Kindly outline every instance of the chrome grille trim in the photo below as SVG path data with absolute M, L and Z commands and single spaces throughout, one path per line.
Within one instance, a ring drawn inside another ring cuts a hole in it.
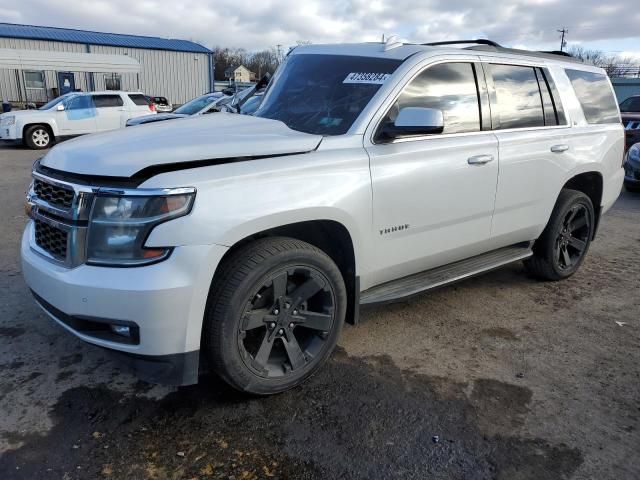
M 27 194 L 27 201 L 30 206 L 30 216 L 34 221 L 30 242 L 31 249 L 43 256 L 49 261 L 68 268 L 73 268 L 85 262 L 86 256 L 86 247 L 87 227 L 93 199 L 99 189 L 53 179 L 34 171 L 32 175 L 34 180 Z M 36 222 L 43 222 L 50 228 L 64 232 L 67 238 L 66 254 L 63 259 L 57 254 L 56 249 L 47 249 L 45 244 L 38 244 L 36 237 Z M 50 198 L 43 198 L 39 196 L 35 185 L 35 181 L 50 185 L 56 188 L 73 192 L 73 196 L 70 202 L 60 203 L 53 203 Z

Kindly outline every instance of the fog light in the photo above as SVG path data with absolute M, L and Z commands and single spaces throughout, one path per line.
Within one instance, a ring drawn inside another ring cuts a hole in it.
M 118 335 L 124 336 L 129 338 L 131 334 L 129 326 L 117 325 L 111 325 L 111 328 L 112 332 Z

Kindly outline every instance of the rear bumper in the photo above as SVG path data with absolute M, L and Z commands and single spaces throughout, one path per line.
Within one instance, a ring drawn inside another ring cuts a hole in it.
M 603 190 L 602 207 L 601 213 L 603 214 L 610 209 L 618 198 L 621 192 L 625 174 L 624 168 L 618 168 L 612 176 L 605 180 L 605 182 Z

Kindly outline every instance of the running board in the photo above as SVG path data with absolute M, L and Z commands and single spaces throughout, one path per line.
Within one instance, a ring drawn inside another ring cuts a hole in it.
M 460 261 L 398 279 L 369 289 L 360 294 L 360 304 L 365 305 L 395 301 L 407 297 L 448 284 L 462 280 L 500 267 L 510 263 L 528 258 L 532 255 L 531 244 L 527 242 L 496 250 Z

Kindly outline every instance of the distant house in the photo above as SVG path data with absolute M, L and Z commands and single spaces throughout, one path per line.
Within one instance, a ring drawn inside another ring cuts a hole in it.
M 227 68 L 224 73 L 226 78 L 230 81 L 237 82 L 243 82 L 243 83 L 256 81 L 256 74 L 248 69 L 243 65 L 238 66 L 232 66 Z

